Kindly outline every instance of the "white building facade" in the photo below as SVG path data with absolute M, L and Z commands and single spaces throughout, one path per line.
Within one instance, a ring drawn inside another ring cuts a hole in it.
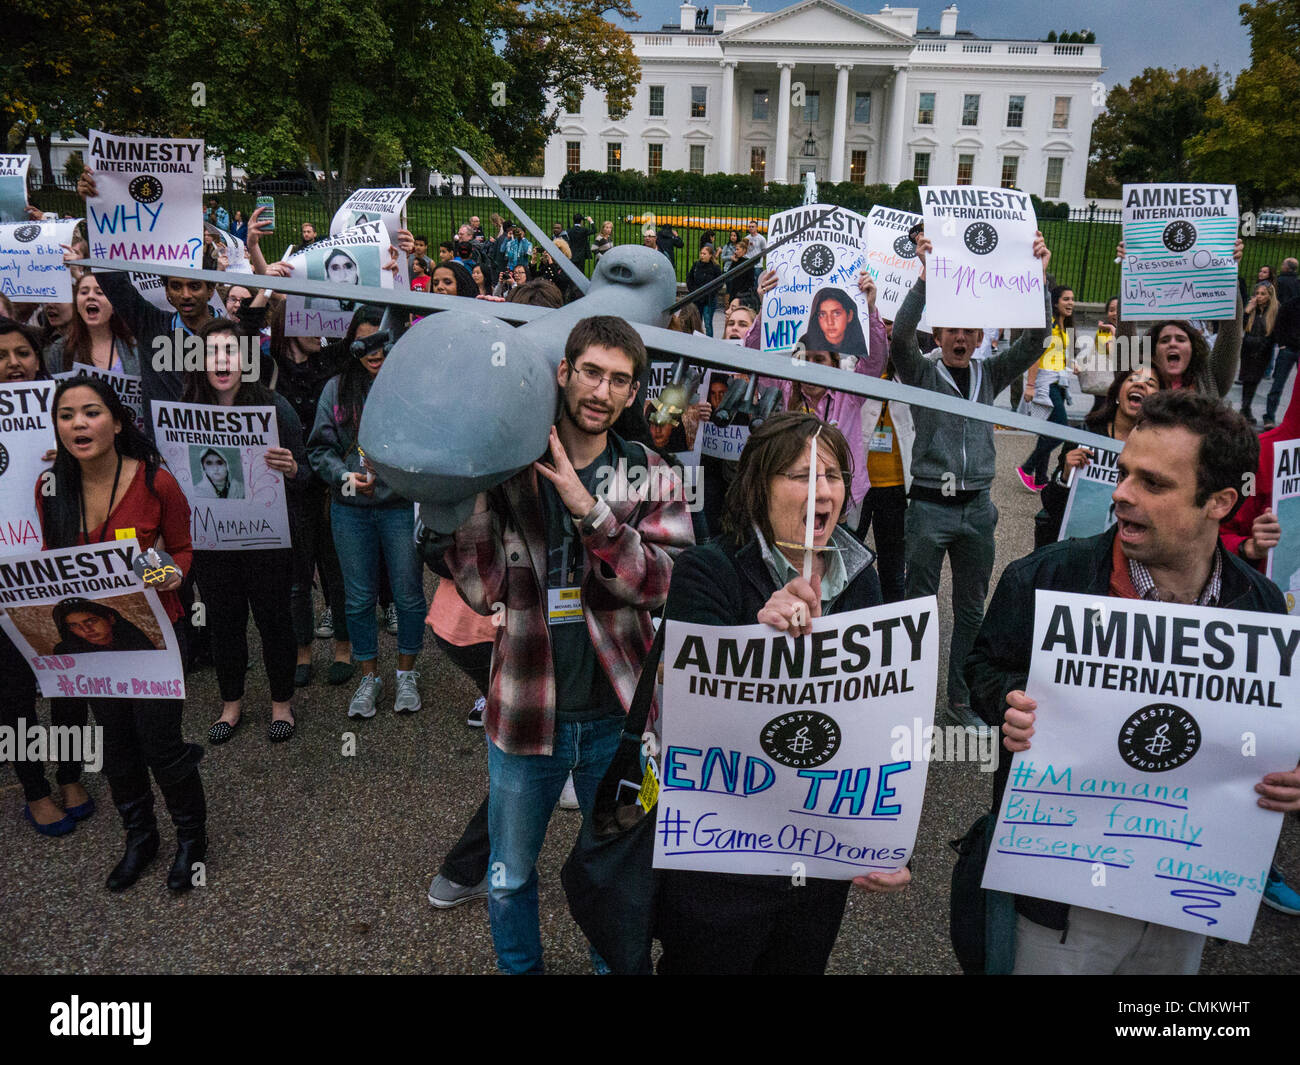
M 633 169 L 652 174 L 662 170 L 760 174 L 768 182 L 797 183 L 809 169 L 821 180 L 893 185 L 910 178 L 921 184 L 971 184 L 1019 188 L 1049 200 L 1082 204 L 1094 103 L 1101 105 L 1098 79 L 1103 71 L 1099 45 L 980 38 L 957 27 L 957 6 L 942 11 L 939 30 L 918 29 L 919 8 L 886 8 L 866 15 L 831 0 L 804 0 L 781 10 L 764 14 L 744 4 L 714 6 L 710 25 L 692 3 L 682 3 L 680 25 L 655 32 L 631 32 L 641 66 L 641 81 L 629 114 L 611 118 L 604 99 L 592 92 L 561 117 L 558 131 L 545 148 L 545 186 L 556 187 L 567 171 Z

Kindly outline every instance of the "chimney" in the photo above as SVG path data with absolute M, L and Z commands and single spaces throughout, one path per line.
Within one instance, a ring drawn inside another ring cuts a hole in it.
M 945 8 L 941 14 L 941 18 L 939 35 L 942 37 L 954 37 L 957 29 L 957 23 L 958 9 L 955 3 Z
M 684 32 L 693 32 L 695 28 L 696 13 L 697 9 L 693 3 L 685 2 L 680 5 L 680 29 Z

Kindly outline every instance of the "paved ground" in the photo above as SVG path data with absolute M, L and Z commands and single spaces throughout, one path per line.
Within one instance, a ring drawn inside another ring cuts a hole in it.
M 391 713 L 391 692 L 374 720 L 352 724 L 345 719 L 346 691 L 314 683 L 298 699 L 299 735 L 287 745 L 268 745 L 269 697 L 258 669 L 250 674 L 249 719 L 230 745 L 210 750 L 202 768 L 210 805 L 209 885 L 179 899 L 167 895 L 161 861 L 129 892 L 111 896 L 101 884 L 120 852 L 121 830 L 102 779 L 89 775 L 86 783 L 102 810 L 71 835 L 55 841 L 39 837 L 19 818 L 23 798 L 11 772 L 0 774 L 0 934 L 0 971 L 14 973 L 288 973 L 313 972 L 490 973 L 494 967 L 486 906 L 477 902 L 453 911 L 433 911 L 424 895 L 444 850 L 453 842 L 485 792 L 486 776 L 483 734 L 463 722 L 476 692 L 430 644 L 421 662 L 424 711 L 401 719 Z M 909 892 L 886 898 L 854 894 L 829 968 L 836 973 L 957 973 L 948 938 L 948 893 L 954 855 L 949 846 L 989 804 L 990 779 L 971 764 L 933 764 Z M 576 832 L 578 814 L 557 811 L 540 865 L 543 936 L 552 972 L 588 972 L 585 943 L 568 915 L 557 873 Z M 1206 953 L 1204 972 L 1293 973 L 1300 920 L 1262 909 L 1250 947 L 1213 942 Z M 997 571 L 1030 549 L 1037 501 L 1019 486 L 1012 468 L 1031 448 L 1029 437 L 1006 433 L 999 440 Z M 192 675 L 184 725 L 188 738 L 201 740 L 218 707 L 213 673 L 208 670 Z M 1284 826 L 1279 862 L 1300 883 L 1300 827 L 1292 816 Z M 945 649 L 951 627 L 947 582 L 941 593 Z M 329 659 L 325 641 L 316 641 L 316 668 L 322 673 Z M 393 640 L 381 636 L 384 666 L 391 670 Z M 356 755 L 341 755 L 347 731 L 356 734 Z M 164 853 L 170 855 L 174 837 L 164 824 Z

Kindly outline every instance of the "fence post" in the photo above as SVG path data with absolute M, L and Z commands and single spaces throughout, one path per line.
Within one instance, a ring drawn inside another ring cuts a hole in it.
M 1091 232 L 1096 209 L 1096 202 L 1092 201 L 1089 205 L 1085 241 L 1080 268 L 1079 291 L 1084 293 L 1086 289 L 1088 260 L 1090 245 Z

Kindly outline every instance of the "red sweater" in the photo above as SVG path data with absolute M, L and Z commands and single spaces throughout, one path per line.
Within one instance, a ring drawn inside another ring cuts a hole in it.
M 143 551 L 157 545 L 170 554 L 183 575 L 189 572 L 192 556 L 189 504 L 172 474 L 161 468 L 155 474 L 152 493 L 147 486 L 144 463 L 140 463 L 125 493 L 114 506 L 104 525 L 90 531 L 89 542 L 115 541 L 118 530 L 132 530 Z M 176 621 L 183 612 L 179 597 L 175 591 L 160 593 L 160 600 L 171 621 Z M 43 498 L 38 481 L 36 492 L 37 509 L 43 526 Z M 80 534 L 76 544 L 84 544 L 88 540 Z
M 1251 537 L 1254 519 L 1271 507 L 1272 482 L 1274 463 L 1274 442 L 1300 438 L 1300 403 L 1292 401 L 1289 405 L 1281 421 L 1275 428 L 1260 435 L 1260 456 L 1254 494 L 1246 497 L 1241 506 L 1233 516 L 1221 523 L 1221 538 L 1227 550 L 1236 554 L 1243 541 Z M 1265 571 L 1266 557 L 1259 560 L 1247 562 L 1261 572 Z

